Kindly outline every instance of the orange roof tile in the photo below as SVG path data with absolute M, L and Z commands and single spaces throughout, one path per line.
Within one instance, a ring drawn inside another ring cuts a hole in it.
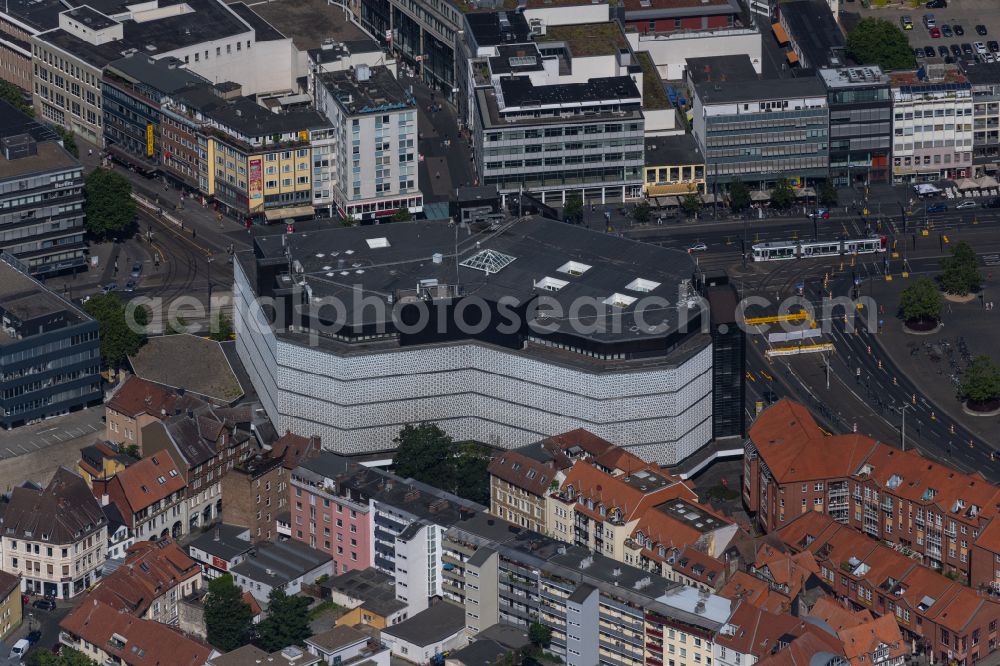
M 575 446 L 579 446 L 584 451 L 592 456 L 597 456 L 615 447 L 613 444 L 583 428 L 579 428 L 549 437 L 541 441 L 542 446 L 547 449 L 556 448 L 565 451 Z
M 132 511 L 136 512 L 184 488 L 186 484 L 183 477 L 170 456 L 165 453 L 145 458 L 116 474 L 113 478 L 117 480 Z
M 162 409 L 170 413 L 177 398 L 176 394 L 148 381 L 133 375 L 129 377 L 106 404 L 107 408 L 115 412 L 134 418 L 143 413 L 159 417 Z
M 681 551 L 673 566 L 674 570 L 691 579 L 709 586 L 714 587 L 719 584 L 725 571 L 725 564 L 718 559 L 688 546 Z
M 141 619 L 127 613 L 121 613 L 110 606 L 88 596 L 60 622 L 60 627 L 69 633 L 85 640 L 130 666 L 160 666 L 167 664 L 174 666 L 203 666 L 214 650 L 206 644 L 164 624 L 150 620 Z M 114 634 L 126 640 L 123 647 L 116 647 L 110 640 Z
M 894 659 L 910 653 L 908 647 L 904 641 L 900 630 L 892 614 L 888 614 L 876 619 L 867 621 L 856 626 L 842 629 L 837 632 L 843 647 L 844 653 L 854 666 L 860 666 L 869 664 L 873 662 L 872 655 L 883 646 L 888 646 L 890 657 Z
M 785 635 L 797 635 L 804 631 L 801 620 L 788 614 L 772 613 L 745 602 L 739 604 L 727 623 L 726 629 L 716 634 L 713 641 L 721 646 L 745 655 L 750 653 L 758 658 L 768 655 L 777 643 L 779 638 Z
M 737 571 L 717 594 L 732 600 L 739 600 L 771 613 L 786 613 L 790 605 L 790 599 L 771 589 L 766 582 L 755 577 L 743 571 Z
M 672 499 L 682 497 L 697 501 L 697 496 L 685 483 L 672 482 L 666 474 L 648 470 L 651 474 L 655 473 L 666 481 L 666 485 L 652 486 L 645 490 L 640 478 L 632 477 L 628 482 L 624 476 L 613 476 L 604 472 L 587 461 L 579 461 L 567 472 L 562 489 L 572 486 L 576 495 L 585 497 L 594 501 L 595 509 L 591 510 L 578 503 L 577 510 L 582 510 L 596 520 L 604 520 L 596 509 L 598 503 L 602 504 L 610 511 L 615 508 L 620 509 L 625 523 L 635 520 L 648 508 Z
M 848 610 L 829 597 L 823 596 L 818 599 L 809 613 L 810 616 L 823 620 L 836 631 L 847 628 L 852 628 L 871 621 L 874 616 L 866 609 L 860 611 Z
M 1000 554 L 1000 519 L 994 517 L 981 529 L 979 535 L 975 540 L 974 544 L 993 553 Z
M 810 625 L 806 625 L 802 634 L 783 649 L 758 661 L 756 666 L 810 666 L 815 663 L 814 659 L 818 654 L 843 655 L 843 648 L 838 638 L 817 627 Z
M 250 607 L 253 617 L 256 617 L 262 613 L 262 610 L 259 604 L 250 592 L 244 592 L 242 596 L 242 600 Z
M 551 466 L 513 450 L 499 453 L 493 457 L 488 467 L 488 472 L 492 475 L 528 492 L 539 497 L 545 496 L 557 471 Z

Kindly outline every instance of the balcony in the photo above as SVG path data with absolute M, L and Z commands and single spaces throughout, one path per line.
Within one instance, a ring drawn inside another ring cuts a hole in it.
M 659 629 L 649 626 L 646 626 L 646 633 L 661 639 L 663 638 L 663 630 Z

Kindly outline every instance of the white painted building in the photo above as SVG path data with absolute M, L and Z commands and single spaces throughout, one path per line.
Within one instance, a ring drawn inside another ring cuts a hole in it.
M 726 28 L 722 29 L 699 31 L 681 31 L 665 33 L 649 33 L 627 32 L 626 36 L 633 50 L 648 52 L 663 79 L 674 81 L 684 79 L 687 58 L 739 55 L 747 55 L 757 73 L 761 73 L 762 53 L 761 32 L 756 28 Z

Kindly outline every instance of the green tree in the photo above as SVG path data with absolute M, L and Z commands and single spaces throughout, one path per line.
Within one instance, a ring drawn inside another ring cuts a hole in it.
M 529 640 L 535 645 L 539 647 L 544 647 L 548 645 L 551 639 L 552 630 L 549 626 L 535 622 L 529 626 Z
M 879 18 L 863 18 L 849 34 L 846 43 L 848 53 L 857 63 L 869 65 L 877 64 L 884 70 L 902 70 L 915 68 L 916 61 L 906 36 L 895 23 Z
M 795 199 L 795 192 L 790 181 L 786 178 L 781 178 L 776 183 L 770 194 L 771 205 L 779 209 L 786 209 L 794 203 Z
M 900 313 L 904 321 L 939 321 L 942 313 L 942 297 L 936 284 L 930 279 L 926 277 L 919 277 L 905 288 L 901 294 L 900 301 Z
M 649 204 L 643 200 L 635 205 L 632 212 L 632 218 L 636 224 L 644 224 L 649 221 L 651 210 Z
M 145 328 L 148 323 L 148 312 L 143 308 L 134 308 L 130 318 L 126 304 L 115 292 L 91 297 L 83 306 L 86 312 L 95 318 L 99 324 L 100 342 L 102 358 L 108 368 L 119 369 L 128 356 L 133 354 L 146 342 Z
M 204 605 L 204 615 L 208 642 L 224 653 L 232 651 L 248 643 L 250 639 L 252 626 L 252 608 L 242 599 L 243 593 L 234 583 L 231 574 L 226 574 L 209 581 L 207 594 Z
M 26 97 L 26 93 L 19 87 L 7 81 L 0 80 L 0 99 L 9 103 L 20 111 L 30 116 L 34 116 L 34 111 Z
M 339 219 L 340 225 L 344 227 L 352 227 L 358 225 L 358 220 L 353 216 L 349 214 L 342 214 Z
M 405 478 L 412 478 L 473 501 L 483 504 L 489 504 L 489 475 L 487 469 L 490 459 L 490 449 L 475 442 L 457 443 L 437 425 L 432 423 L 423 423 L 415 425 L 409 424 L 404 427 L 394 441 L 397 447 L 394 463 L 395 474 Z
M 139 446 L 136 444 L 131 444 L 123 446 L 123 452 L 139 461 L 142 457 L 141 452 Z
M 571 195 L 566 200 L 563 210 L 563 218 L 565 222 L 580 223 L 582 220 L 584 210 L 582 198 L 578 195 Z
M 67 130 L 61 126 L 56 125 L 53 126 L 55 131 L 59 136 L 63 143 L 64 148 L 74 157 L 79 158 L 79 150 L 75 140 L 75 136 L 71 131 Z
M 97 666 L 97 662 L 90 659 L 84 654 L 74 649 L 63 646 L 60 651 L 60 654 L 56 655 L 50 651 L 42 649 L 36 649 L 29 652 L 26 661 L 29 666 Z
M 832 181 L 828 179 L 823 182 L 818 191 L 818 199 L 820 204 L 830 207 L 837 205 L 838 201 L 837 190 Z
M 976 357 L 963 373 L 960 391 L 962 397 L 973 403 L 986 403 L 1000 398 L 1000 369 L 988 355 L 981 355 Z
M 406 208 L 399 209 L 393 214 L 392 219 L 393 221 L 402 222 L 413 220 L 411 212 Z
M 689 215 L 697 214 L 703 208 L 703 202 L 699 194 L 695 191 L 690 191 L 680 200 L 680 204 L 685 213 Z
M 99 238 L 103 238 L 120 234 L 133 223 L 136 215 L 135 203 L 131 197 L 132 189 L 131 183 L 122 175 L 109 169 L 98 168 L 86 176 L 84 186 L 85 206 L 84 210 L 87 230 Z
M 289 596 L 280 588 L 274 588 L 269 595 L 268 617 L 257 625 L 257 639 L 255 643 L 261 648 L 271 653 L 292 645 L 301 645 L 312 633 L 309 627 L 308 612 L 310 601 L 308 597 L 298 596 Z
M 187 333 L 187 321 L 182 317 L 178 316 L 176 319 L 169 321 L 163 335 L 171 335 Z
M 978 262 L 975 252 L 968 243 L 961 241 L 953 248 L 950 256 L 941 260 L 942 272 L 940 279 L 942 288 L 948 293 L 963 296 L 979 289 L 982 281 L 982 277 L 978 269 Z
M 752 201 L 749 188 L 741 180 L 737 179 L 730 184 L 728 193 L 732 212 L 739 212 L 750 207 Z
M 219 315 L 217 326 L 212 326 L 209 336 L 213 341 L 224 342 L 234 339 L 234 330 L 232 320 L 225 315 Z

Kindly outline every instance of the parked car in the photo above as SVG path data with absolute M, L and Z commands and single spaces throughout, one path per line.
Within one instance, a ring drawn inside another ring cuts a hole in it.
M 974 52 L 972 45 L 968 43 L 963 43 L 961 46 L 962 53 L 969 56 L 973 56 Z
M 938 47 L 938 53 L 940 57 L 946 59 L 950 57 L 950 53 L 948 47 L 942 45 Z
M 41 630 L 32 630 L 26 637 L 30 644 L 33 645 L 37 644 L 41 638 L 42 634 Z
M 914 47 L 913 50 L 913 54 L 915 58 L 920 59 L 924 57 L 924 52 L 922 47 Z
M 12 648 L 9 655 L 9 659 L 13 660 L 17 659 L 18 660 L 22 659 L 25 655 L 30 646 L 29 640 L 21 638 L 15 643 Z
M 703 242 L 699 242 L 692 245 L 687 249 L 689 253 L 700 251 L 707 251 L 707 245 Z
M 913 25 L 912 20 L 910 16 L 903 15 L 900 20 L 903 30 L 913 30 Z
M 978 35 L 982 36 L 986 36 L 988 33 L 986 26 L 982 24 L 978 24 L 975 28 Z
M 973 209 L 979 205 L 975 201 L 971 200 L 963 200 L 954 207 L 958 210 L 962 210 Z
M 954 34 L 959 37 L 964 35 L 964 28 L 959 24 L 953 24 L 952 27 Z
M 947 205 L 943 204 L 934 204 L 927 206 L 926 213 L 935 213 L 946 212 L 948 209 Z
M 830 211 L 824 208 L 820 208 L 815 210 L 814 212 L 810 214 L 810 217 L 814 217 L 820 219 L 830 219 Z
M 115 283 L 110 283 L 106 285 L 101 288 L 102 294 L 106 294 L 117 290 L 119 286 Z
M 140 262 L 134 262 L 131 271 L 130 276 L 133 278 L 138 279 L 142 272 L 143 268 L 143 264 Z
M 131 279 L 127 281 L 127 282 L 124 288 L 124 292 L 134 292 L 136 287 L 136 281 Z
M 988 63 L 994 63 L 996 60 L 993 53 L 985 53 L 980 55 L 983 62 Z
M 923 21 L 926 28 L 929 29 L 936 27 L 936 21 L 935 17 L 933 13 L 928 13 L 923 15 Z
M 930 0 L 924 5 L 928 9 L 942 9 L 947 7 L 947 0 Z
M 988 52 L 988 51 L 984 43 L 978 41 L 973 44 L 974 51 L 979 54 L 984 54 Z
M 930 46 L 928 46 L 924 48 L 924 53 L 926 57 L 931 58 L 935 57 L 935 51 L 934 47 Z
M 961 57 L 962 53 L 962 50 L 959 44 L 951 44 L 950 48 L 952 53 L 956 58 Z
M 994 40 L 987 41 L 987 46 L 991 52 L 995 54 L 1000 52 L 1000 43 Z
M 34 601 L 32 605 L 35 608 L 42 610 L 50 611 L 56 609 L 56 604 L 54 600 L 48 599 L 39 599 Z

